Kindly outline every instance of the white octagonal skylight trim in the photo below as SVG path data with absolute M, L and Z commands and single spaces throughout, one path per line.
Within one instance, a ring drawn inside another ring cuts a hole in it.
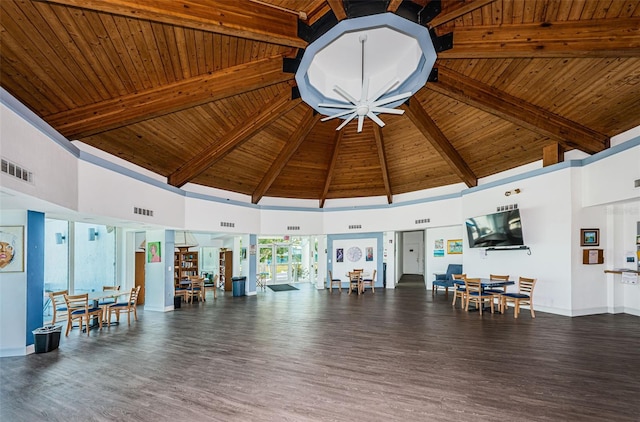
M 344 20 L 307 47 L 295 76 L 302 99 L 322 115 L 344 114 L 336 117 L 347 119 L 351 116 L 344 110 L 355 103 L 360 104 L 363 85 L 367 85 L 367 98 L 378 103 L 387 110 L 399 106 L 411 95 L 424 86 L 437 57 L 428 30 L 424 27 L 391 13 L 385 13 L 364 17 Z M 394 80 L 399 81 L 387 92 L 380 93 Z M 320 104 L 346 105 L 341 107 L 331 108 Z M 384 99 L 394 97 L 399 99 L 385 104 Z M 379 108 L 375 109 L 368 103 L 373 114 L 377 115 Z M 364 74 L 363 76 L 362 55 L 364 51 Z M 357 101 L 347 101 L 348 95 Z M 380 120 L 376 119 L 379 125 L 385 125 Z M 373 98 L 376 94 L 380 94 L 378 98 Z M 377 117 L 367 114 L 371 118 Z

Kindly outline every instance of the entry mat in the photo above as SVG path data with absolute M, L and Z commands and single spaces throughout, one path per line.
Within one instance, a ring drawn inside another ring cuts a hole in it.
M 276 285 L 270 285 L 266 286 L 268 287 L 273 291 L 277 291 L 275 292 L 282 291 L 297 290 L 299 289 L 295 287 L 288 284 L 280 284 Z

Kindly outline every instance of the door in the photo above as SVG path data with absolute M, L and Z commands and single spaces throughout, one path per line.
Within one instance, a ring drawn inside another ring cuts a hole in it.
M 407 243 L 404 245 L 403 258 L 403 274 L 422 274 L 422 271 L 420 269 L 420 243 Z
M 144 304 L 145 296 L 145 252 L 136 252 L 135 257 L 135 286 L 141 286 L 138 296 L 137 304 L 140 305 Z

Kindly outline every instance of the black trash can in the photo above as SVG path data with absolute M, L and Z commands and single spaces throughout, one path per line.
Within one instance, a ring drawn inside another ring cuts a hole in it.
M 244 296 L 245 294 L 245 289 L 246 277 L 233 277 L 232 280 L 232 295 L 235 297 L 240 296 Z
M 176 309 L 181 308 L 182 298 L 182 296 L 174 296 L 174 309 Z
M 35 353 L 44 353 L 49 352 L 58 348 L 62 329 L 62 326 L 48 325 L 37 329 L 32 331 L 34 338 Z

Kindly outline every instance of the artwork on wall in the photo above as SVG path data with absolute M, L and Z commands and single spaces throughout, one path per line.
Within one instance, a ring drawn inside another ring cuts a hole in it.
M 247 249 L 246 247 L 242 247 L 240 253 L 240 260 L 243 261 L 247 259 Z
M 24 226 L 0 226 L 0 272 L 24 272 Z
M 347 250 L 347 259 L 351 262 L 356 262 L 360 260 L 362 256 L 362 251 L 359 247 L 355 246 L 351 247 Z
M 373 261 L 373 247 L 366 247 L 365 250 L 366 257 L 366 261 Z
M 456 239 L 452 240 L 448 240 L 447 243 L 447 253 L 450 254 L 462 254 L 463 248 L 462 239 Z
M 336 262 L 343 262 L 344 260 L 344 252 L 343 248 L 337 248 L 336 251 Z
M 147 262 L 150 263 L 157 263 L 161 262 L 161 242 L 148 242 L 148 252 Z
M 444 257 L 444 239 L 436 239 L 434 242 L 434 257 Z
M 581 242 L 580 246 L 599 246 L 599 229 L 581 229 L 580 234 Z

